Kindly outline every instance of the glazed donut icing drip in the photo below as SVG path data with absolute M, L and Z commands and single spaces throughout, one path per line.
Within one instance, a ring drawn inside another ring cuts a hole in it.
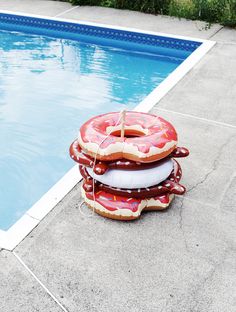
M 108 210 L 110 211 L 123 210 L 130 210 L 134 213 L 138 211 L 140 204 L 144 201 L 143 199 L 129 198 L 124 197 L 116 195 L 113 195 L 103 191 L 99 191 L 95 193 L 95 201 L 97 202 Z M 166 195 L 156 196 L 152 198 L 153 200 L 158 201 L 162 204 L 169 204 L 170 200 L 170 194 L 164 194 Z M 91 192 L 86 192 L 85 194 L 88 199 L 92 201 L 94 199 L 93 197 L 93 193 Z
M 103 206 L 108 210 L 110 211 L 114 211 L 120 209 L 127 209 L 133 211 L 131 212 L 136 212 L 138 209 L 138 207 L 141 202 L 142 201 L 137 199 L 131 198 L 125 198 L 117 195 L 113 195 L 103 191 L 99 191 L 95 193 L 95 200 Z M 93 200 L 93 194 L 88 192 L 87 191 L 86 195 L 88 199 Z
M 161 149 L 169 142 L 173 141 L 177 142 L 177 135 L 175 130 L 172 125 L 160 117 L 155 117 L 154 120 L 156 119 L 156 123 L 158 123 L 158 125 L 150 126 L 154 121 L 150 120 L 150 124 L 146 122 L 144 123 L 147 128 L 148 128 L 149 132 L 149 133 L 145 138 L 141 137 L 131 138 L 126 138 L 125 142 L 126 146 L 127 144 L 130 145 L 130 144 L 136 146 L 139 151 L 143 153 L 147 153 L 150 151 L 151 147 L 156 147 L 160 149 Z M 135 121 L 139 123 L 139 120 Z M 144 143 L 145 140 L 145 145 Z

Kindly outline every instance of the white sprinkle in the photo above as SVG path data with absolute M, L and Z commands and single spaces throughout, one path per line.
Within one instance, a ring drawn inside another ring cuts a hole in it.
M 105 200 L 107 200 L 107 198 L 103 196 L 100 196 L 100 199 Z
M 158 186 L 158 189 L 162 189 L 162 186 Z
M 140 162 L 136 162 L 137 165 L 141 165 L 141 163 Z
M 148 191 L 150 191 L 150 189 L 148 188 L 145 189 Z
M 131 193 L 131 190 L 127 190 L 128 193 Z
M 177 177 L 178 178 L 180 178 L 179 174 Z
M 172 181 L 174 181 L 174 178 L 169 179 Z
M 129 165 L 131 163 L 128 161 L 124 163 L 126 164 L 124 165 Z
M 132 198 L 130 198 L 126 201 L 128 201 L 132 200 Z
M 176 151 L 175 154 L 179 154 L 179 151 Z
M 121 164 L 121 161 L 117 161 L 117 165 Z
M 140 192 L 141 191 L 139 187 L 138 192 Z
M 164 186 L 169 187 L 171 185 L 168 183 Z

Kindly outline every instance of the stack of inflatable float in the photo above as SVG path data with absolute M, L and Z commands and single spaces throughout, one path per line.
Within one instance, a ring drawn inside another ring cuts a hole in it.
M 99 214 L 109 218 L 123 220 L 130 220 L 138 218 L 143 210 L 162 210 L 168 207 L 174 196 L 174 194 L 181 195 L 185 192 L 185 187 L 179 184 L 182 173 L 180 165 L 174 158 L 185 157 L 189 154 L 188 150 L 183 147 L 177 147 L 177 134 L 173 126 L 162 118 L 154 115 L 138 112 L 130 111 L 125 113 L 125 117 L 121 118 L 121 113 L 110 113 L 97 116 L 87 121 L 80 129 L 79 136 L 70 146 L 70 155 L 74 161 L 78 162 L 81 175 L 83 176 L 83 182 L 81 188 L 83 198 L 87 205 Z

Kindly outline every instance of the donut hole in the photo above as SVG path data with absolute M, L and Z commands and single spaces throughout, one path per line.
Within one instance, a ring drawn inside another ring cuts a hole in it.
M 124 133 L 124 137 L 129 138 L 141 137 L 146 135 L 146 134 L 140 131 L 135 130 L 131 129 L 127 129 L 127 130 L 125 129 Z M 112 136 L 121 137 L 121 130 L 114 130 L 111 134 Z
M 148 135 L 149 135 L 149 130 L 148 128 L 144 128 L 140 125 L 137 124 L 133 125 L 129 125 L 125 124 L 124 135 L 124 137 L 129 138 L 135 138 L 142 137 Z M 118 125 L 105 127 L 107 128 L 105 130 L 107 134 L 117 137 L 121 137 L 121 124 Z

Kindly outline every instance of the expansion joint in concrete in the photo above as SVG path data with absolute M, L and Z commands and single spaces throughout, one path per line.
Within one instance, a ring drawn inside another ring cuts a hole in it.
M 158 110 L 165 112 L 178 115 L 180 116 L 187 117 L 201 121 L 212 124 L 217 125 L 222 127 L 226 127 L 236 129 L 236 125 L 234 125 L 222 122 L 209 119 L 201 117 L 199 117 L 189 114 L 179 112 L 166 109 L 162 108 L 157 106 L 153 109 Z
M 218 33 L 225 27 L 223 26 L 222 26 L 217 30 L 211 35 L 210 35 L 208 39 L 210 39 L 216 35 Z
M 69 12 L 70 12 L 79 7 L 80 6 L 75 6 L 62 12 L 52 17 L 59 17 Z
M 32 271 L 18 255 L 13 251 L 12 252 L 12 253 L 18 261 L 28 272 L 33 278 L 46 292 L 52 299 L 61 309 L 61 310 L 65 312 L 69 312 L 59 301 L 52 293 L 42 282 Z

